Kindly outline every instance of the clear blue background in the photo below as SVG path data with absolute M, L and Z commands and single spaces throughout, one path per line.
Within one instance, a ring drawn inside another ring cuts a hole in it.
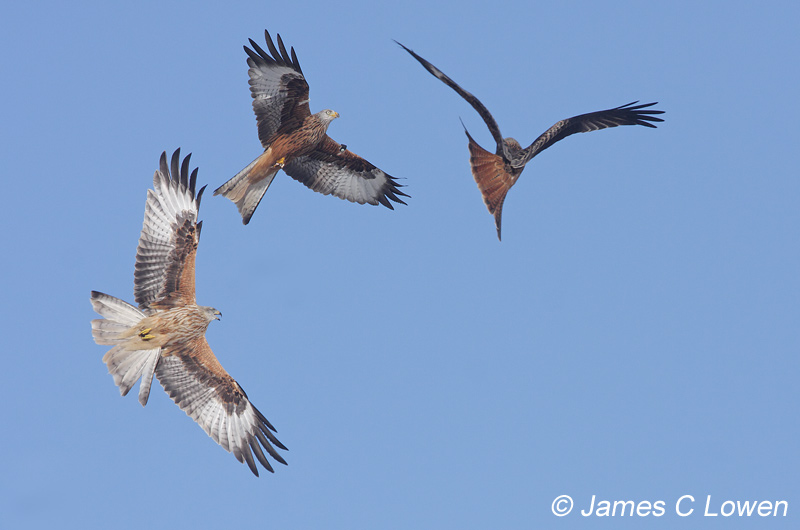
M 0 25 L 0 145 L 4 190 L 1 242 L 3 360 L 0 515 L 3 528 L 788 528 L 799 527 L 800 217 L 799 141 L 800 9 L 797 2 L 451 2 L 442 5 L 413 1 L 385 4 L 377 2 L 17 2 L 5 4 Z M 328 133 L 406 184 L 408 208 L 358 206 L 311 192 L 281 173 L 246 228 L 230 202 L 207 193 L 200 212 L 205 224 L 197 264 L 197 300 L 224 312 L 206 334 L 215 354 L 279 431 L 289 465 L 257 479 L 211 439 L 157 388 L 144 410 L 133 395 L 121 399 L 90 335 L 92 288 L 132 301 L 133 263 L 146 194 L 161 151 L 182 147 L 211 191 L 260 154 L 242 44 L 263 40 L 264 27 L 294 46 L 311 87 L 311 110 L 333 108 L 341 114 Z M 501 244 L 471 176 L 460 117 L 479 142 L 491 149 L 491 136 L 473 109 L 391 41 L 409 45 L 483 100 L 505 133 L 526 145 L 558 119 L 642 99 L 667 112 L 660 128 L 626 127 L 571 137 L 534 159 L 506 200 Z M 766 520 L 701 516 L 707 494 L 717 508 L 725 500 L 788 500 L 789 516 Z M 580 517 L 594 494 L 600 499 L 666 501 L 664 517 Z M 551 501 L 563 493 L 574 497 L 577 510 L 562 519 L 551 514 Z M 684 493 L 696 497 L 693 516 L 678 518 L 673 504 Z

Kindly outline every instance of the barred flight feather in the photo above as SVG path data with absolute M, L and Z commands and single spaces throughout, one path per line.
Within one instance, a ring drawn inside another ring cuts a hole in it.
M 113 297 L 93 290 L 91 298 L 92 307 L 104 318 L 92 321 L 92 335 L 98 344 L 115 346 L 102 357 L 122 395 L 126 395 L 140 378 L 139 401 L 143 406 L 147 404 L 153 377 L 157 378 L 174 402 L 218 443 L 258 475 L 253 453 L 265 469 L 274 471 L 261 449 L 262 444 L 277 462 L 286 463 L 273 446 L 286 449 L 268 430 L 274 429 L 250 402 L 245 393 L 218 362 L 205 339 L 205 332 L 209 324 L 221 314 L 216 309 L 196 305 L 194 297 L 194 276 L 195 256 L 202 222 L 197 222 L 199 205 L 204 188 L 195 193 L 197 169 L 189 173 L 189 155 L 180 164 L 180 155 L 177 149 L 168 165 L 165 152 L 161 155 L 159 168 L 154 177 L 154 189 L 148 191 L 142 231 L 139 239 L 134 277 L 134 295 L 139 308 Z

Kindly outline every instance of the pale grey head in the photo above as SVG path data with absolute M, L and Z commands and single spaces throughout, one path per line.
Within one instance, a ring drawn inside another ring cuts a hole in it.
M 330 109 L 326 109 L 314 114 L 319 118 L 320 122 L 327 126 L 330 122 L 339 117 L 338 112 Z
M 516 139 L 509 137 L 502 139 L 507 149 L 512 156 L 512 159 L 516 157 L 522 150 L 520 143 Z
M 212 307 L 208 306 L 198 306 L 202 313 L 205 317 L 208 323 L 214 320 L 220 320 L 221 315 L 220 311 Z

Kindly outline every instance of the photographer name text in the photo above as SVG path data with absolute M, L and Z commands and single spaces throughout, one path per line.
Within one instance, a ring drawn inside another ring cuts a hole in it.
M 579 510 L 580 515 L 584 517 L 663 517 L 671 508 L 678 517 L 698 516 L 713 517 L 786 517 L 788 512 L 788 500 L 716 500 L 709 495 L 699 500 L 691 495 L 682 495 L 671 505 L 663 500 L 648 501 L 616 500 L 599 499 L 596 495 L 592 495 L 591 500 L 585 508 Z M 575 503 L 569 495 L 561 495 L 552 502 L 552 513 L 560 518 L 572 512 Z

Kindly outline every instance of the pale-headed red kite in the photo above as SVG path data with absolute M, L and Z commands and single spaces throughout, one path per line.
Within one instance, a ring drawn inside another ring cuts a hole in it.
M 663 114 L 663 111 L 648 109 L 657 103 L 636 105 L 638 101 L 611 109 L 579 115 L 558 122 L 540 136 L 527 148 L 523 149 L 518 141 L 511 137 L 503 138 L 498 125 L 486 107 L 473 95 L 462 88 L 436 67 L 407 47 L 395 41 L 418 61 L 432 74 L 454 90 L 476 110 L 488 127 L 496 143 L 496 153 L 490 153 L 479 146 L 465 129 L 469 144 L 471 172 L 479 188 L 489 212 L 494 215 L 498 238 L 501 239 L 501 218 L 503 205 L 507 192 L 516 182 L 528 162 L 539 153 L 560 140 L 575 133 L 587 132 L 624 125 L 639 125 L 656 128 L 651 122 L 663 122 L 654 114 Z
M 275 429 L 251 403 L 242 388 L 222 367 L 206 341 L 205 333 L 211 321 L 219 319 L 221 312 L 211 307 L 197 306 L 195 296 L 195 259 L 202 223 L 197 221 L 200 202 L 204 187 L 195 195 L 197 168 L 189 175 L 189 154 L 180 166 L 180 150 L 176 150 L 171 159 L 171 174 L 165 152 L 160 157 L 160 167 L 154 177 L 154 190 L 148 190 L 143 227 L 137 249 L 135 269 L 134 295 L 138 308 L 117 298 L 95 291 L 91 293 L 91 305 L 104 319 L 92 320 L 92 332 L 96 344 L 115 346 L 102 358 L 124 397 L 140 377 L 139 402 L 146 406 L 154 374 L 175 403 L 203 428 L 212 439 L 247 465 L 257 477 L 258 472 L 252 453 L 269 472 L 274 471 L 261 448 L 280 463 L 287 464 L 273 446 L 286 450 L 274 435 Z
M 250 38 L 251 49 L 244 46 L 248 59 L 251 92 L 260 141 L 265 151 L 231 179 L 216 190 L 213 195 L 221 194 L 236 203 L 244 224 L 248 224 L 254 212 L 278 171 L 282 169 L 290 176 L 317 192 L 358 203 L 381 204 L 393 210 L 390 200 L 405 204 L 398 196 L 409 196 L 399 190 L 400 185 L 392 177 L 330 138 L 326 132 L 331 121 L 339 116 L 337 112 L 329 109 L 311 115 L 309 108 L 309 88 L 292 47 L 290 56 L 278 34 L 278 49 L 274 44 L 269 33 L 265 31 L 266 42 L 271 54 L 266 52 Z

